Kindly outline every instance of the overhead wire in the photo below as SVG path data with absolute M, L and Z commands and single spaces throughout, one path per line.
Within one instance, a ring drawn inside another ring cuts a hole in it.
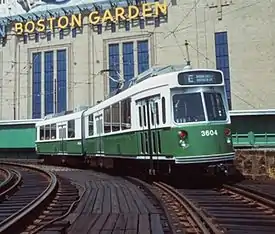
M 241 82 L 243 81 L 238 80 L 238 85 L 241 85 L 246 91 L 254 96 L 259 100 L 260 100 L 260 102 L 264 103 L 264 100 L 261 98 L 256 94 L 255 94 L 248 88 Z M 232 90 L 230 88 L 231 93 L 235 96 L 240 100 L 250 106 L 254 108 L 256 108 L 255 106 L 244 99 L 242 98 Z M 207 57 L 200 51 L 193 47 L 191 43 L 189 43 L 190 48 L 191 48 L 199 53 L 203 56 L 209 61 L 214 64 L 216 63 Z

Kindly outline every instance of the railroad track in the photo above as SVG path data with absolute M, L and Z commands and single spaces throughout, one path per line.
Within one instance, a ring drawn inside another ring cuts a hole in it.
M 180 189 L 178 193 L 182 194 L 192 203 L 205 214 L 212 223 L 220 232 L 225 234 L 228 233 L 257 233 L 261 234 L 266 233 L 274 233 L 275 221 L 274 211 L 275 207 L 275 201 L 267 197 L 271 195 L 266 195 L 256 190 L 243 185 L 224 185 L 219 188 L 213 189 Z
M 0 165 L 1 176 L 5 178 L 0 187 L 0 233 L 14 233 L 36 233 L 39 231 L 46 229 L 53 231 L 60 231 L 69 226 L 68 222 L 65 223 L 60 220 L 73 210 L 74 207 L 78 198 L 78 190 L 70 184 L 70 182 L 62 178 L 58 178 L 54 173 L 38 167 L 14 163 L 2 163 Z
M 141 230 L 145 233 L 193 233 L 219 234 L 252 233 L 274 233 L 275 221 L 274 211 L 275 207 L 275 182 L 265 185 L 252 183 L 248 184 L 224 185 L 218 188 L 196 189 L 178 189 L 161 182 L 155 182 L 150 185 L 138 179 L 129 178 L 130 181 L 139 187 L 128 184 L 119 177 L 114 177 L 90 171 L 76 170 L 51 166 L 39 166 L 49 173 L 55 173 L 56 180 L 59 185 L 55 192 L 49 200 L 47 208 L 41 209 L 31 216 L 32 220 L 24 227 L 25 233 L 40 233 L 40 231 L 65 233 L 75 233 L 81 231 L 80 233 L 101 233 L 122 232 L 137 233 Z M 7 196 L 11 198 L 0 203 L 0 223 L 2 218 L 2 212 L 13 206 L 18 199 L 21 203 L 28 192 L 22 190 L 26 177 L 24 173 L 28 174 L 31 170 L 15 167 L 8 167 L 6 171 L 0 170 L 0 180 L 5 181 L 14 181 L 10 184 L 18 183 L 14 190 Z M 82 184 L 84 193 L 80 197 L 76 188 L 71 186 L 72 179 Z M 73 218 L 70 223 L 66 217 L 71 214 Z M 77 203 L 80 203 L 76 212 L 73 211 Z M 44 175 L 45 184 L 48 177 Z M 16 206 L 22 205 L 19 202 Z M 18 225 L 15 230 L 18 231 Z
M 6 168 L 6 170 L 10 172 L 9 180 L 6 184 L 5 192 L 4 190 L 1 194 L 2 196 L 0 207 L 0 233 L 17 233 L 24 230 L 25 225 L 43 209 L 49 202 L 56 190 L 58 185 L 57 180 L 54 174 L 45 172 L 45 171 L 34 168 L 24 166 L 16 164 L 1 164 L 1 166 Z
M 169 222 L 172 228 L 174 233 L 186 233 L 237 234 L 249 233 L 258 234 L 269 234 L 274 233 L 275 221 L 275 182 L 268 184 L 261 184 L 255 185 L 255 183 L 230 185 L 224 185 L 219 188 L 201 189 L 178 189 L 161 182 L 155 182 L 151 185 L 145 183 L 137 179 L 133 179 L 159 197 L 170 218 Z
M 21 176 L 18 172 L 14 170 L 2 168 L 0 168 L 0 173 L 3 179 L 0 185 L 0 202 L 4 201 L 8 196 L 15 192 L 22 181 L 22 177 Z
M 220 234 L 220 231 L 211 221 L 205 214 L 174 188 L 164 183 L 160 182 L 155 182 L 151 185 L 144 182 L 136 178 L 129 178 L 132 182 L 137 184 L 142 187 L 147 191 L 151 192 L 154 196 L 158 198 L 159 202 L 160 203 L 168 218 L 172 233 L 182 233 L 187 234 L 191 233 L 204 234 Z
M 44 232 L 57 233 L 131 233 L 154 234 L 169 234 L 173 233 L 170 228 L 169 223 L 159 204 L 155 201 L 153 196 L 123 178 L 109 175 L 100 172 L 80 170 L 76 170 L 68 168 L 43 165 L 36 166 L 55 174 L 59 184 L 56 196 L 44 210 L 40 210 L 38 215 L 29 222 L 22 233 L 31 233 L 31 234 Z M 73 180 L 79 187 L 83 186 L 83 193 L 79 197 L 78 192 L 71 188 L 70 184 Z M 0 205 L 0 217 L 1 215 L 1 203 Z M 11 233 L 19 233 L 18 228 L 17 231 Z M 23 182 L 24 186 L 24 177 L 22 174 Z M 23 189 L 20 186 L 19 192 Z M 17 194 L 16 192 L 11 198 Z M 15 171 L 18 168 L 14 167 Z

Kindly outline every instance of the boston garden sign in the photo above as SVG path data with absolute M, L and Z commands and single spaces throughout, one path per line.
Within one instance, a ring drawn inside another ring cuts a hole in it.
M 21 35 L 27 33 L 27 34 L 37 32 L 53 31 L 55 29 L 62 29 L 80 27 L 84 26 L 84 22 L 93 25 L 102 24 L 106 22 L 118 22 L 124 20 L 132 20 L 136 19 L 140 17 L 147 18 L 156 17 L 162 15 L 167 15 L 167 3 L 153 2 L 151 3 L 146 3 L 139 5 L 141 6 L 132 5 L 125 7 L 118 7 L 111 9 L 107 9 L 101 12 L 97 11 L 85 12 L 85 14 L 79 13 L 78 14 L 66 15 L 58 17 L 41 18 L 35 21 L 31 20 L 23 22 L 16 22 L 15 20 L 13 27 L 16 35 Z M 0 38 L 4 33 L 2 27 L 0 30 Z

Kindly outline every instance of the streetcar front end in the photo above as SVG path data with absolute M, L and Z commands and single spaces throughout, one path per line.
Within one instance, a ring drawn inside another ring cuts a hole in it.
M 228 105 L 222 72 L 218 71 L 202 70 L 193 70 L 184 72 L 178 74 L 178 82 L 180 86 L 171 89 L 171 123 L 172 127 L 170 131 L 166 133 L 165 141 L 169 142 L 170 149 L 175 162 L 175 167 L 180 167 L 188 165 L 193 166 L 190 168 L 199 168 L 210 173 L 222 172 L 226 174 L 234 170 L 233 162 L 235 155 L 232 143 Z

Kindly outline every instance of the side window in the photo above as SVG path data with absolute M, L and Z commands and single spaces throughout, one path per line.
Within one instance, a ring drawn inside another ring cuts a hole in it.
M 45 140 L 50 140 L 50 125 L 46 125 L 45 128 Z
M 159 125 L 159 103 L 157 102 L 155 103 L 156 113 L 156 124 Z
M 153 126 L 155 125 L 159 125 L 159 103 L 157 102 L 153 102 L 151 109 L 150 107 L 151 111 L 151 121 Z
M 147 113 L 146 110 L 147 112 L 146 107 L 145 105 L 141 106 L 143 107 L 143 114 L 144 126 L 146 127 L 147 124 L 145 123 L 147 123 L 146 114 Z
M 56 139 L 56 124 L 52 124 L 51 127 L 51 139 Z
M 142 126 L 142 111 L 141 106 L 138 107 L 139 117 L 139 124 L 141 128 Z
M 131 99 L 130 98 L 123 100 L 121 103 L 121 128 L 122 130 L 126 129 L 130 129 L 131 127 Z
M 69 121 L 68 122 L 68 138 L 75 138 L 75 120 L 71 120 Z
M 45 134 L 44 130 L 44 126 L 40 126 L 40 140 L 45 140 L 45 139 L 44 132 Z
M 59 134 L 59 139 L 67 138 L 66 137 L 66 128 L 64 127 L 60 127 L 58 128 Z
M 114 103 L 116 104 L 112 105 L 112 131 L 119 131 L 120 129 L 120 114 L 119 103 Z
M 151 112 L 151 120 L 152 126 L 155 126 L 155 120 L 154 122 L 155 118 L 155 114 L 153 110 L 153 109 L 150 108 Z M 157 107 L 156 106 L 156 103 L 153 103 L 153 108 Z
M 110 107 L 108 107 L 104 109 L 104 132 L 107 133 L 111 132 L 111 124 Z
M 166 98 L 162 97 L 162 121 L 164 125 L 166 122 L 166 112 L 165 99 Z
M 94 134 L 93 128 L 94 126 L 93 118 L 93 114 L 91 114 L 88 116 L 88 120 L 89 124 L 88 122 L 89 130 L 88 134 L 89 133 L 88 135 L 91 136 Z

